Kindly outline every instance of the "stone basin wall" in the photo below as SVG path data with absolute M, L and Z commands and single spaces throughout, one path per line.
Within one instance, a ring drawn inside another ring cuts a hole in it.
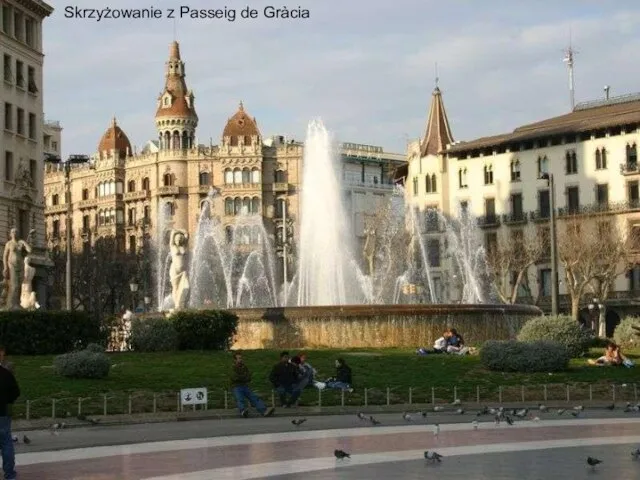
M 293 349 L 316 348 L 379 348 L 400 347 L 404 348 L 431 347 L 447 327 L 455 327 L 463 337 L 467 345 L 479 345 L 490 339 L 505 340 L 514 338 L 527 319 L 543 314 L 536 306 L 524 305 L 455 305 L 392 305 L 270 308 L 262 309 L 236 309 L 232 310 L 239 318 L 238 332 L 233 347 L 239 349 L 289 348 Z

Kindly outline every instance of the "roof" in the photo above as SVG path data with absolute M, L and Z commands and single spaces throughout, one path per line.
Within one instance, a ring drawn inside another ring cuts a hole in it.
M 246 113 L 242 102 L 240 102 L 238 110 L 232 117 L 228 119 L 223 131 L 223 137 L 244 136 L 261 136 L 255 118 L 252 118 Z
M 441 151 L 445 149 L 447 145 L 454 142 L 447 116 L 444 106 L 440 89 L 436 86 L 433 92 L 425 134 L 420 146 L 420 152 L 422 157 L 429 155 L 436 155 Z
M 575 134 L 629 124 L 640 123 L 640 97 L 633 95 L 579 105 L 570 113 L 522 126 L 517 128 L 511 133 L 479 138 L 475 140 L 452 145 L 444 152 L 453 153 L 499 146 L 516 142 L 529 141 L 539 138 L 557 135 Z
M 110 126 L 105 132 L 99 142 L 98 147 L 98 153 L 108 152 L 110 154 L 112 150 L 116 150 L 122 156 L 129 154 L 132 152 L 131 144 L 126 134 L 117 124 L 116 118 L 114 117 Z
M 168 93 L 171 97 L 171 104 L 165 107 L 160 101 L 156 114 L 156 118 L 161 117 L 198 118 L 193 103 L 193 93 L 188 89 L 185 81 L 184 64 L 181 59 L 178 41 L 175 41 L 170 44 L 169 51 L 169 58 L 167 62 L 167 70 L 165 83 L 165 87 L 159 98 L 161 98 Z

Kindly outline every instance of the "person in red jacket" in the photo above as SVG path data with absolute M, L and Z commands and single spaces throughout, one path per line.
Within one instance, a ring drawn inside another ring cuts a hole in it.
M 17 475 L 15 469 L 15 457 L 14 444 L 11 429 L 11 406 L 17 399 L 20 395 L 20 390 L 17 382 L 12 372 L 3 366 L 0 366 L 0 447 L 5 480 L 15 480 Z

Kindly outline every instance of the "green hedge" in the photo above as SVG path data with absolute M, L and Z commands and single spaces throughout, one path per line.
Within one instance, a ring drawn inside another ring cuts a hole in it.
M 233 313 L 222 310 L 186 310 L 176 312 L 170 318 L 178 335 L 178 349 L 183 350 L 228 350 L 233 343 L 233 338 L 237 331 L 238 317 Z
M 60 354 L 86 347 L 89 343 L 106 344 L 106 333 L 97 320 L 92 319 L 84 312 L 50 311 L 36 310 L 38 311 L 0 311 L 0 344 L 6 347 L 10 355 L 29 355 Z
M 640 327 L 640 317 L 625 317 L 616 327 L 613 336 L 615 343 L 625 348 L 636 347 L 640 342 L 640 332 L 632 328 L 633 326 Z
M 552 316 L 547 316 L 535 317 L 527 321 L 523 326 L 517 336 L 517 340 L 524 342 L 547 341 L 557 342 L 565 346 L 573 358 L 580 357 L 589 349 L 593 336 L 590 331 L 582 328 L 572 317 L 560 315 L 556 317 Z
M 492 371 L 529 373 L 536 372 L 557 372 L 567 370 L 570 359 L 570 355 L 566 346 L 558 342 L 548 341 L 525 342 L 513 341 L 497 341 L 489 340 L 483 345 L 480 352 L 480 360 L 484 367 Z
M 131 346 L 134 351 L 141 352 L 177 351 L 179 345 L 177 332 L 173 323 L 171 320 L 163 317 L 152 317 L 150 318 L 134 318 L 131 327 Z

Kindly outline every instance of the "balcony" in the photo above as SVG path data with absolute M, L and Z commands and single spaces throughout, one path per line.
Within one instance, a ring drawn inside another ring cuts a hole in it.
M 528 222 L 528 218 L 525 212 L 521 212 L 511 213 L 502 215 L 502 222 L 506 225 L 515 225 L 524 224 Z
M 124 194 L 109 194 L 111 195 L 106 195 L 98 198 L 98 203 L 102 204 L 107 203 L 112 203 L 118 201 L 122 201 L 123 195 Z
M 359 180 L 346 179 L 343 184 L 343 187 L 348 188 L 356 188 L 369 189 L 379 191 L 386 191 L 390 192 L 394 190 L 395 186 L 394 184 L 384 183 L 379 183 L 359 181 Z
M 496 228 L 500 226 L 500 220 L 499 216 L 495 214 L 490 214 L 492 215 L 487 215 L 481 216 L 477 218 L 477 223 L 478 227 L 483 228 Z
M 631 201 L 613 202 L 599 202 L 587 205 L 581 205 L 571 208 L 565 207 L 558 209 L 558 216 L 563 217 L 579 215 L 589 215 L 611 213 L 620 213 L 632 211 L 640 209 L 640 200 L 629 200 Z
M 88 200 L 83 200 L 78 203 L 78 208 L 81 210 L 86 209 L 95 208 L 97 204 L 97 199 L 86 199 Z
M 620 164 L 620 173 L 623 175 L 632 175 L 640 173 L 640 164 L 637 162 L 627 162 Z
M 537 210 L 529 213 L 529 217 L 531 221 L 538 223 L 544 222 L 548 222 L 550 219 L 550 211 L 546 210 Z
M 129 192 L 125 193 L 123 197 L 125 202 L 130 201 L 144 200 L 145 199 L 149 196 L 149 191 L 147 190 L 141 190 L 137 191 Z
M 287 183 L 277 182 L 279 183 L 273 183 L 273 192 L 276 193 L 288 193 L 289 189 L 289 184 Z
M 221 186 L 219 189 L 225 192 L 244 191 L 262 191 L 262 183 L 229 183 Z M 211 186 L 206 186 L 206 190 L 201 190 L 200 193 L 208 193 Z
M 46 214 L 50 214 L 63 213 L 67 212 L 68 206 L 67 204 L 59 204 L 57 205 L 47 206 L 45 212 Z
M 180 191 L 180 187 L 178 186 L 163 186 L 158 189 L 158 195 L 163 196 L 174 196 L 179 195 Z
M 208 194 L 212 187 L 211 185 L 199 185 L 198 190 L 199 193 L 202 194 Z

